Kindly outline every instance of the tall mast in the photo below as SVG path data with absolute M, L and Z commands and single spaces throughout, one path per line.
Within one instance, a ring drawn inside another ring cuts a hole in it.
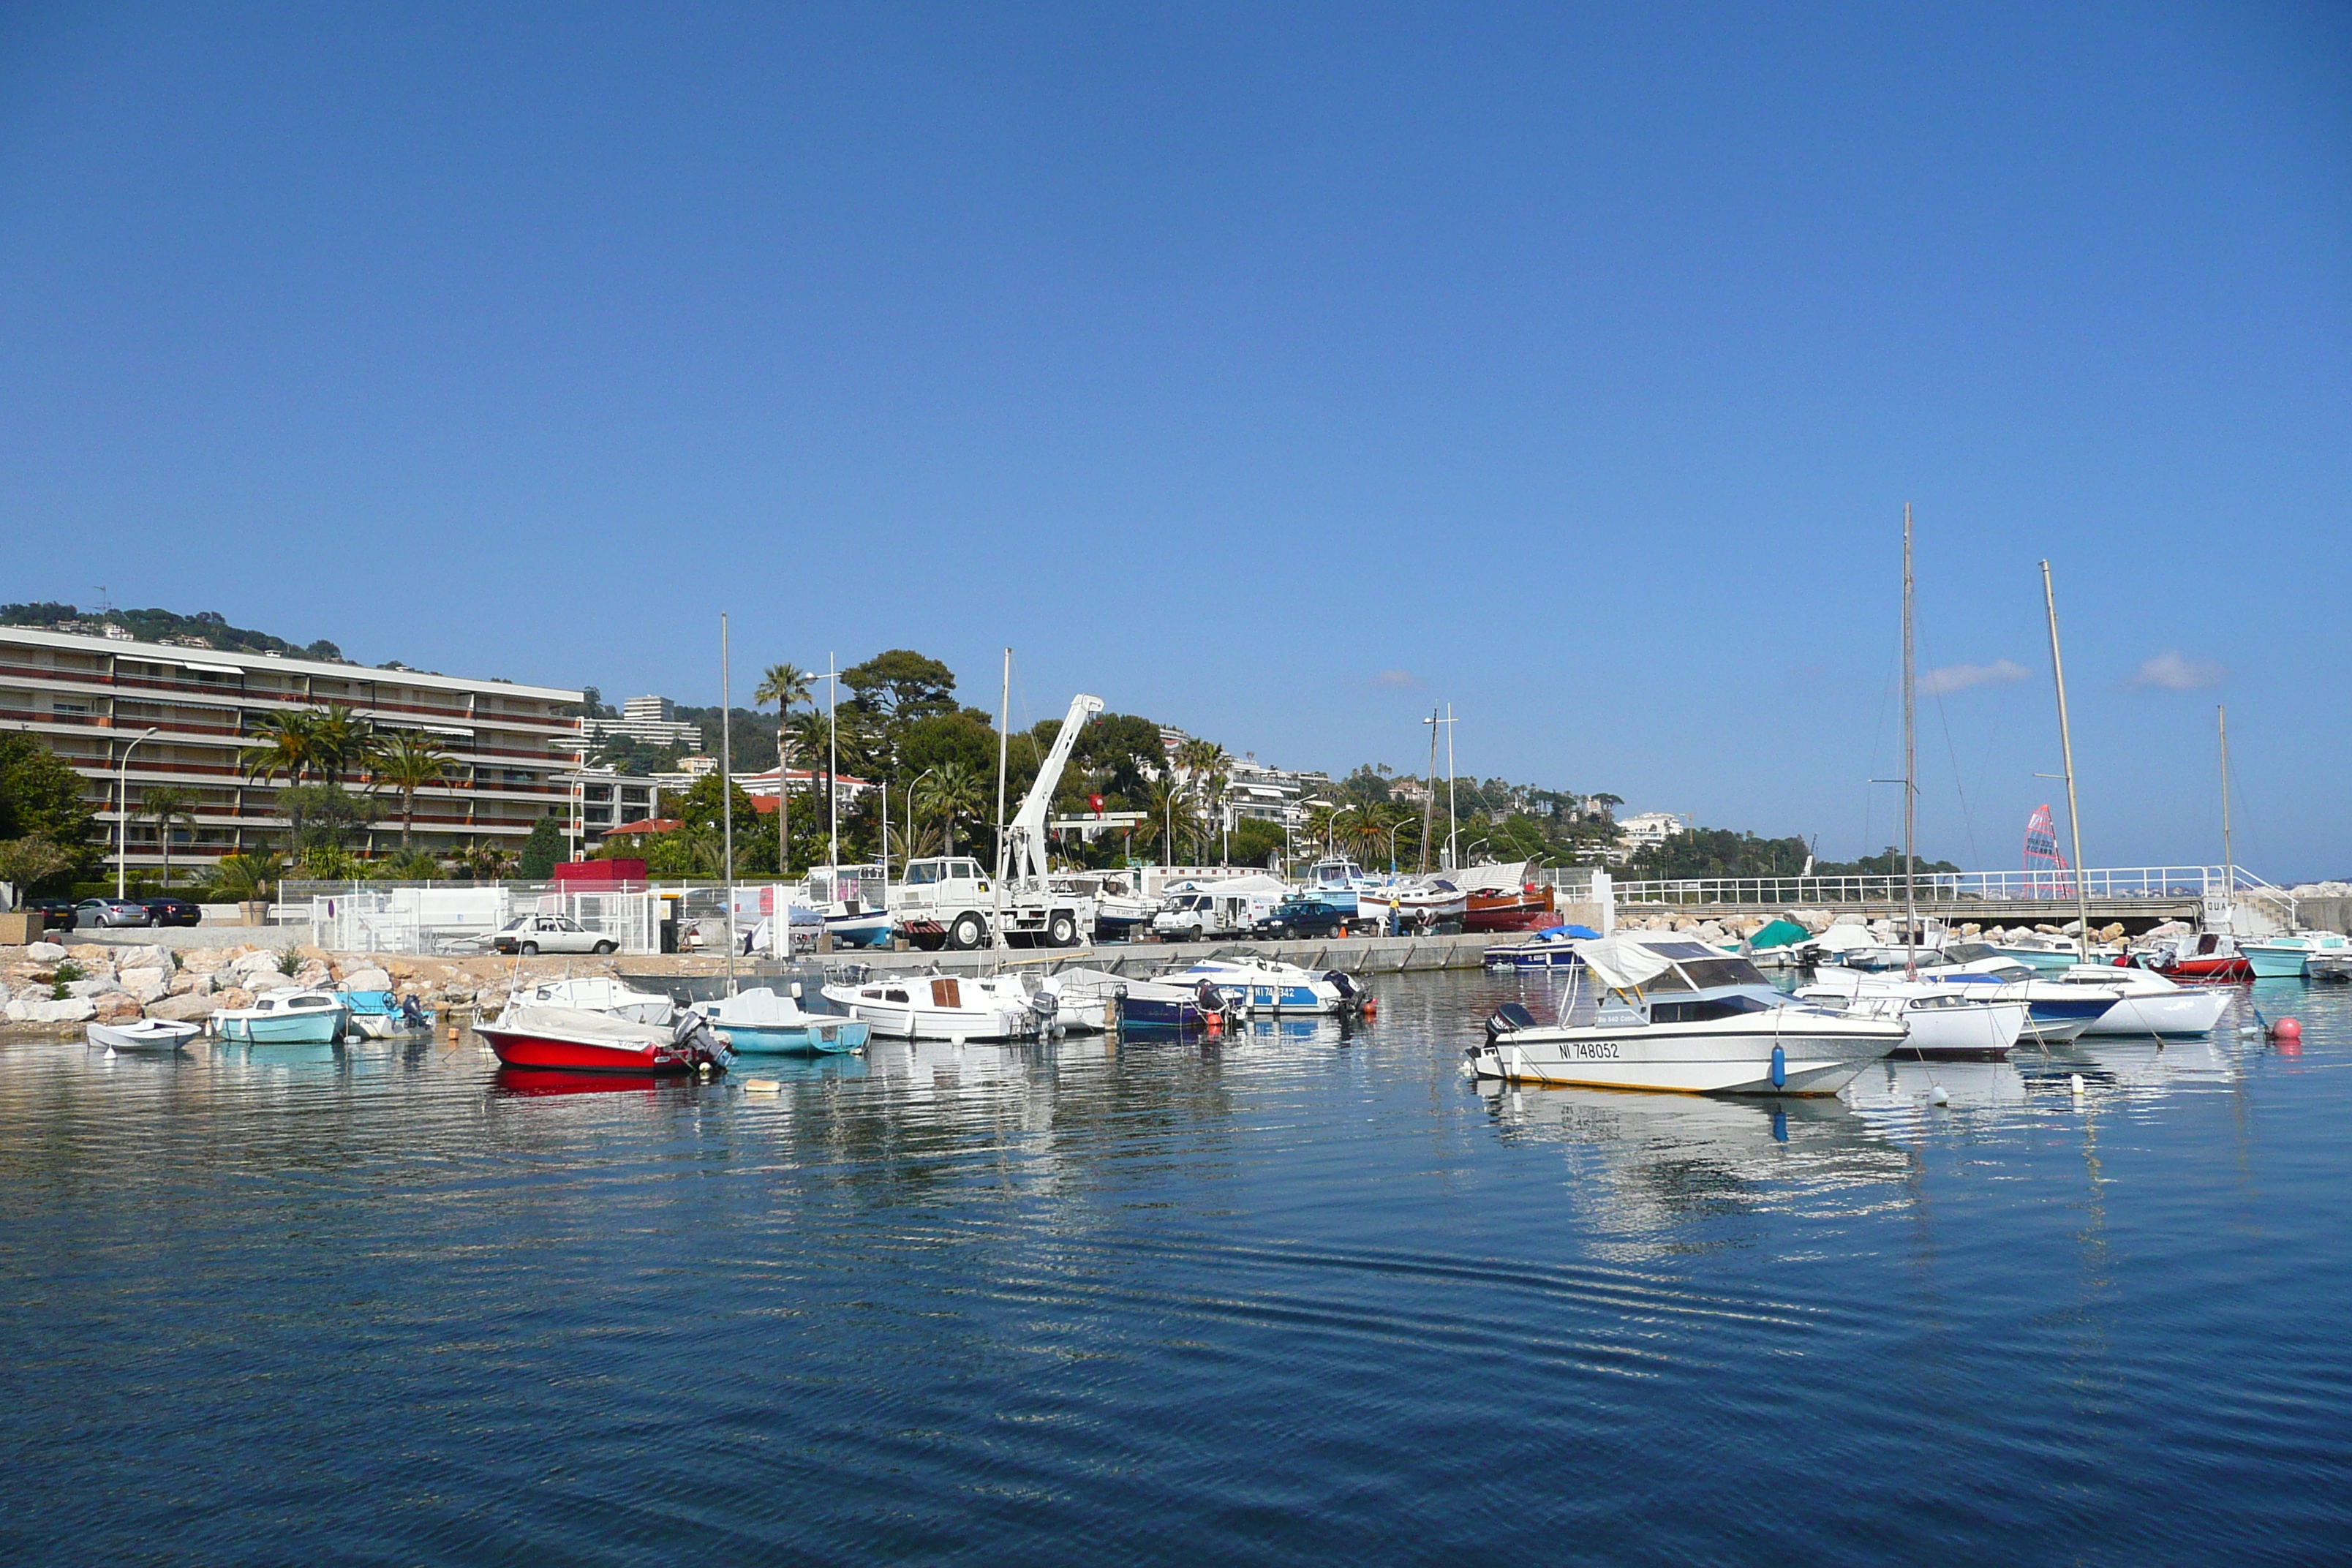
M 1912 509 L 1907 502 L 1905 509 L 1903 546 L 1902 662 L 1905 771 L 1904 788 L 1906 963 L 1906 977 L 1916 978 L 1916 700 Z
M 722 803 L 722 879 L 726 907 L 725 921 L 728 941 L 726 970 L 729 995 L 736 994 L 735 962 L 737 944 L 733 893 L 731 742 L 729 629 L 728 616 L 721 612 L 722 688 L 721 716 L 722 745 L 720 788 Z
M 1455 805 L 1455 771 L 1454 751 L 1454 719 L 1450 701 L 1446 705 L 1446 731 L 1449 827 L 1446 857 L 1449 869 L 1459 869 L 1457 816 Z
M 2078 909 L 2077 957 L 2087 963 L 2089 931 L 2087 909 L 2087 892 L 2082 850 L 2074 772 L 2071 748 L 2071 733 L 2053 584 L 2049 563 L 2045 560 L 2040 563 L 2044 584 L 2068 805 Z
M 2229 930 L 2234 934 L 2234 864 L 2230 808 L 2229 771 L 2225 707 L 2217 705 L 2221 776 L 2221 814 L 2224 842 L 2225 869 L 2224 897 L 2227 901 Z
M 1009 741 L 1009 692 L 1012 649 L 1008 647 L 1004 651 L 999 731 L 1000 747 L 996 812 L 997 846 L 996 870 L 993 890 L 995 917 L 992 923 L 991 949 L 1002 946 L 1003 888 L 1007 867 L 1007 839 L 1005 828 L 1006 785 Z
M 1436 758 L 1438 737 L 1439 710 L 1434 706 L 1428 722 L 1431 727 L 1431 742 L 1428 777 L 1429 789 L 1425 797 L 1424 816 L 1422 834 L 1418 871 L 1424 874 L 1430 869 L 1429 861 L 1433 822 L 1436 774 Z
M 838 818 L 837 762 L 838 758 L 837 702 L 838 680 L 835 655 L 828 651 L 828 755 L 827 789 L 829 821 L 829 865 L 837 868 L 840 864 Z

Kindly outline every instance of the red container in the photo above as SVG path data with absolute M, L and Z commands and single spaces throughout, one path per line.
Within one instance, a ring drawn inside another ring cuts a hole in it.
M 566 862 L 553 867 L 553 879 L 558 887 L 577 890 L 616 889 L 625 887 L 642 887 L 646 880 L 647 868 L 644 859 L 610 858 Z

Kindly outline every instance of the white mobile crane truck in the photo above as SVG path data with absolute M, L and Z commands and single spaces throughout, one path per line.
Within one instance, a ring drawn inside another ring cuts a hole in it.
M 1081 693 L 1076 697 L 1039 773 L 1005 833 L 999 875 L 992 880 L 973 857 L 939 857 L 910 861 L 902 882 L 889 889 L 888 906 L 910 941 L 920 948 L 966 950 L 993 945 L 1000 937 L 1003 945 L 1069 947 L 1092 935 L 1094 921 L 1092 900 L 1055 890 L 1047 884 L 1045 848 L 1047 816 L 1054 795 L 1084 725 L 1105 708 L 1102 699 Z

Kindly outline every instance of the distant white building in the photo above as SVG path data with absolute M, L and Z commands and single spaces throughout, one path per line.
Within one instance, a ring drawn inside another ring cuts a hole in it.
M 1689 830 L 1690 823 L 1686 817 L 1667 812 L 1648 812 L 1631 815 L 1618 820 L 1618 843 L 1625 848 L 1635 849 L 1664 843 L 1668 838 Z
M 676 747 L 690 752 L 701 750 L 701 732 L 698 725 L 677 721 L 675 702 L 660 696 L 648 695 L 630 699 L 624 704 L 620 719 L 589 718 L 582 721 L 583 739 L 592 752 L 615 734 L 625 735 L 660 749 Z

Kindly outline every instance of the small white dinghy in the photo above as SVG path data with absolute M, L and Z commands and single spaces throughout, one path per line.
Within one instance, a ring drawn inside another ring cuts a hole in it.
M 198 1024 L 146 1018 L 124 1025 L 87 1025 L 87 1040 L 91 1047 L 124 1052 L 168 1053 L 179 1050 L 202 1031 Z

